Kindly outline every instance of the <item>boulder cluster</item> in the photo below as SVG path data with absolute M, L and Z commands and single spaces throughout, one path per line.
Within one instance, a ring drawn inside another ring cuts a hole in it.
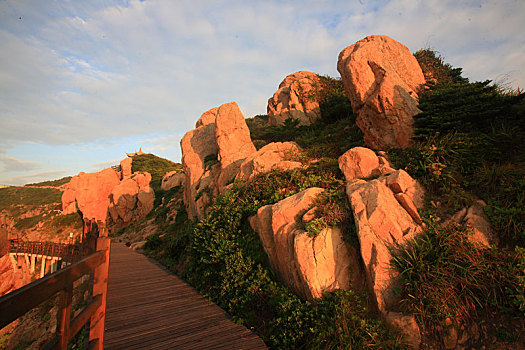
M 207 209 L 213 198 L 219 194 L 224 192 L 235 179 L 249 179 L 259 173 L 271 170 L 272 168 L 289 169 L 302 166 L 300 162 L 292 161 L 293 155 L 301 151 L 295 143 L 290 142 L 269 144 L 257 151 L 250 137 L 250 132 L 246 124 L 244 116 L 235 102 L 231 102 L 212 109 L 204 113 L 196 123 L 196 128 L 186 133 L 181 141 L 182 157 L 182 163 L 185 176 L 184 187 L 184 200 L 189 219 L 202 218 L 207 214 Z
M 111 167 L 95 173 L 80 173 L 72 178 L 65 188 L 62 198 L 62 214 L 68 214 L 80 211 L 85 221 L 93 220 L 106 223 L 109 215 L 114 226 L 118 228 L 127 226 L 132 222 L 146 216 L 153 208 L 155 194 L 150 186 L 151 178 L 150 173 L 132 173 L 132 158 L 128 157 L 120 162 L 120 172 Z
M 365 144 L 370 148 L 358 147 L 349 150 L 339 158 L 339 166 L 347 181 L 346 193 L 350 202 L 360 244 L 358 249 L 345 242 L 340 228 L 325 228 L 314 237 L 305 230 L 304 224 L 316 218 L 315 198 L 325 190 L 318 188 L 310 188 L 273 204 L 261 207 L 255 215 L 249 218 L 251 227 L 259 236 L 274 271 L 283 282 L 303 297 L 312 300 L 336 289 L 369 289 L 380 312 L 388 322 L 402 329 L 411 344 L 416 348 L 422 339 L 414 316 L 396 313 L 396 274 L 390 267 L 390 248 L 422 233 L 422 221 L 417 210 L 422 207 L 423 189 L 406 171 L 392 168 L 383 149 L 390 147 L 408 147 L 413 131 L 413 116 L 418 113 L 417 104 L 418 92 L 425 80 L 418 62 L 405 46 L 385 36 L 370 36 L 343 50 L 339 56 L 338 67 L 346 92 L 357 115 L 356 122 L 363 132 Z M 253 144 L 244 118 L 235 101 L 206 111 L 198 120 L 194 129 L 186 133 L 181 142 L 184 177 L 184 200 L 189 218 L 203 218 L 214 197 L 226 191 L 235 179 L 251 180 L 255 175 L 275 169 L 290 169 L 303 167 L 296 156 L 302 152 L 297 144 L 290 142 L 268 144 L 257 151 Z M 320 118 L 319 95 L 321 80 L 316 74 L 301 70 L 286 77 L 268 103 L 268 125 L 283 125 L 288 118 L 298 120 L 299 125 L 308 125 Z

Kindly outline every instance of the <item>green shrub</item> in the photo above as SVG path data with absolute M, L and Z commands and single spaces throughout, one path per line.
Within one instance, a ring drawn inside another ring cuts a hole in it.
M 449 64 L 445 63 L 443 58 L 436 52 L 430 49 L 421 49 L 414 53 L 414 55 L 421 67 L 427 82 L 432 82 L 444 84 L 451 83 L 458 83 L 468 81 L 460 75 L 463 73 L 461 68 L 454 68 Z
M 517 123 L 523 126 L 524 122 L 519 114 L 519 110 L 515 110 L 511 107 L 521 104 L 525 94 L 512 95 L 501 94 L 496 85 L 490 85 L 489 81 L 470 83 L 459 83 L 436 87 L 423 93 L 419 100 L 419 107 L 423 112 L 415 116 L 416 138 L 421 139 L 427 136 L 432 136 L 436 133 L 445 134 L 453 131 L 490 133 L 493 128 L 499 128 L 501 124 Z
M 158 157 L 152 154 L 144 154 L 142 155 L 138 155 L 133 157 L 132 166 L 132 172 L 146 172 L 150 173 L 152 177 L 151 183 L 150 185 L 156 193 L 160 188 L 162 177 L 168 172 L 175 170 L 182 170 L 182 165 L 160 157 Z
M 320 106 L 321 118 L 326 124 L 330 124 L 342 119 L 347 119 L 355 121 L 355 116 L 352 109 L 351 103 L 345 92 L 341 78 L 336 79 L 328 76 L 318 76 L 321 80 L 321 90 L 317 100 Z
M 144 249 L 149 250 L 155 250 L 161 247 L 161 246 L 163 242 L 159 234 L 154 234 L 148 237 L 144 246 Z
M 214 165 L 218 163 L 218 154 L 214 153 L 216 154 L 211 154 L 207 155 L 204 159 L 204 163 L 205 169 L 209 169 Z
M 486 317 L 493 317 L 497 314 L 506 316 L 510 326 L 514 317 L 523 318 L 523 305 L 525 286 L 523 265 L 524 259 L 523 250 L 518 250 L 514 253 L 494 248 L 485 248 L 470 242 L 468 236 L 473 233 L 465 226 L 454 224 L 442 227 L 430 221 L 422 237 L 392 249 L 392 265 L 400 273 L 401 301 L 402 310 L 415 314 L 419 322 L 431 330 L 437 331 L 437 326 L 443 326 L 447 317 L 457 324 L 467 325 L 471 321 Z
M 368 348 L 401 349 L 408 347 L 396 333 L 388 329 L 378 317 L 371 316 L 371 311 L 367 308 L 368 302 L 366 294 L 352 291 L 337 290 L 332 293 L 326 294 L 319 301 L 316 306 L 317 316 L 315 319 L 314 327 L 320 330 L 315 336 L 312 348 L 325 349 L 364 349 Z

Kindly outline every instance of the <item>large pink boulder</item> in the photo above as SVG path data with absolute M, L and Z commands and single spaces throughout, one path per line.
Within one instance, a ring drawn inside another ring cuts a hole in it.
M 370 149 L 362 147 L 356 147 L 349 150 L 339 157 L 338 162 L 341 170 L 347 179 L 362 178 L 367 178 L 378 174 L 379 165 L 380 165 L 378 156 Z
M 174 170 L 174 171 L 169 172 L 164 175 L 161 182 L 161 189 L 165 191 L 169 190 L 175 187 L 183 185 L 185 180 L 185 174 L 178 170 Z
M 120 176 L 114 169 L 108 168 L 96 173 L 82 173 L 72 178 L 70 182 L 65 186 L 65 190 L 62 197 L 63 214 L 74 213 L 77 209 L 81 211 L 85 220 L 90 220 L 94 219 L 98 221 L 105 221 L 107 216 L 109 201 L 109 195 L 115 186 L 120 183 Z
M 321 231 L 316 237 L 312 237 L 298 225 L 308 211 L 310 213 L 316 197 L 324 190 L 320 188 L 311 188 L 292 196 L 284 199 L 273 205 L 268 205 L 260 208 L 255 216 L 249 218 L 251 226 L 258 234 L 274 270 L 283 282 L 302 296 L 310 300 L 321 297 L 323 293 L 339 289 L 348 289 L 352 283 L 357 282 L 358 276 L 356 254 L 349 254 L 349 248 L 343 238 L 340 228 L 327 228 Z
M 404 243 L 408 240 L 414 238 L 422 232 L 422 221 L 417 210 L 422 208 L 423 202 L 423 188 L 403 170 L 397 170 L 390 168 L 386 172 L 379 161 L 356 161 L 362 158 L 353 156 L 345 158 L 340 157 L 340 167 L 345 175 L 347 182 L 346 191 L 352 210 L 359 240 L 361 257 L 364 264 L 367 284 L 381 313 L 389 323 L 401 329 L 412 348 L 418 348 L 421 338 L 417 324 L 413 315 L 403 315 L 393 311 L 399 301 L 396 292 L 398 285 L 398 274 L 392 267 L 390 263 L 392 257 L 389 248 Z M 374 159 L 375 153 L 370 150 L 361 149 L 357 152 L 370 156 L 362 159 Z M 365 180 L 367 174 L 374 174 L 378 176 L 374 179 Z
M 299 71 L 289 75 L 280 83 L 279 88 L 268 101 L 267 111 L 270 125 L 282 125 L 287 118 L 298 120 L 300 125 L 308 125 L 320 118 L 321 115 L 318 100 L 318 92 L 321 86 L 320 78 L 316 74 L 306 71 Z
M 256 152 L 252 154 L 243 161 L 240 167 L 240 171 L 237 175 L 237 179 L 249 180 L 261 173 L 267 172 L 273 169 L 289 170 L 302 167 L 302 162 L 292 160 L 301 153 L 301 150 L 297 144 L 293 142 L 275 142 L 266 145 Z
M 235 102 L 231 102 L 220 106 L 218 110 L 215 125 L 215 134 L 217 145 L 219 149 L 218 158 L 221 167 L 221 171 L 217 183 L 220 191 L 230 181 L 234 179 L 238 172 L 241 164 L 247 157 L 256 152 L 256 149 L 252 142 L 250 135 L 250 131 L 247 126 L 244 116 Z
M 121 179 L 125 179 L 130 177 L 132 173 L 132 157 L 127 157 L 120 162 L 121 174 Z
M 213 156 L 218 154 L 218 148 L 215 136 L 215 121 L 211 122 L 210 115 L 215 117 L 218 107 L 204 113 L 199 120 L 196 128 L 187 132 L 181 140 L 182 163 L 185 176 L 184 187 L 184 200 L 189 219 L 195 218 L 198 215 L 195 198 L 200 187 L 199 184 L 203 179 L 209 179 L 211 175 L 209 167 L 205 163 L 206 157 Z
M 27 284 L 31 281 L 31 274 L 29 270 L 29 266 L 26 265 L 24 260 L 18 269 L 18 262 L 13 261 L 9 254 L 4 254 L 6 255 L 0 256 L 0 297 Z
M 196 217 L 201 218 L 205 216 L 209 205 L 215 196 L 223 191 L 228 183 L 234 180 L 238 173 L 242 162 L 250 155 L 256 151 L 250 137 L 250 132 L 247 126 L 243 115 L 235 102 L 231 102 L 205 112 L 199 119 L 194 130 L 187 132 L 181 141 L 183 171 L 185 175 L 184 188 L 184 200 L 189 218 L 192 219 Z
M 342 78 L 346 92 L 351 101 L 353 110 L 357 115 L 356 123 L 363 132 L 365 144 L 373 149 L 382 149 L 392 147 L 407 147 L 413 134 L 413 116 L 421 111 L 417 107 L 418 91 L 425 82 L 423 73 L 416 59 L 406 46 L 384 35 L 371 35 L 340 51 L 337 68 Z
M 147 215 L 153 208 L 153 204 L 155 197 L 154 193 L 150 186 L 151 176 L 148 172 L 143 173 L 136 173 L 131 177 L 123 180 L 121 183 L 114 187 L 109 196 L 110 200 L 109 208 L 109 212 L 114 223 L 119 227 L 123 227 L 128 225 L 133 221 L 139 220 Z

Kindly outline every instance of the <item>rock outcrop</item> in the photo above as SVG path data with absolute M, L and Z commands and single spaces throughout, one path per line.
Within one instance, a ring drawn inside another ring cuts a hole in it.
M 215 119 L 218 109 L 217 107 L 204 113 L 196 124 L 196 128 L 187 132 L 181 140 L 182 159 L 182 163 L 185 176 L 184 189 L 184 200 L 189 219 L 192 219 L 198 216 L 196 194 L 200 189 L 204 190 L 211 181 L 216 172 L 212 176 L 212 169 L 217 168 L 216 160 L 218 156 L 218 148 L 215 137 Z
M 29 271 L 29 267 L 25 265 L 25 260 L 20 264 L 20 268 L 13 266 L 13 263 L 10 258 L 8 253 L 0 257 L 0 297 L 27 284 L 31 281 L 31 274 Z M 14 264 L 18 266 L 18 263 Z
M 132 222 L 144 217 L 153 209 L 153 204 L 155 197 L 153 190 L 150 186 L 151 176 L 149 173 L 137 173 L 125 179 L 113 188 L 109 196 L 109 212 L 114 223 L 121 227 L 127 226 Z
M 380 311 L 388 322 L 400 328 L 405 334 L 410 343 L 416 348 L 421 340 L 418 327 L 413 316 L 393 312 L 398 302 L 395 291 L 397 287 L 397 274 L 390 266 L 391 256 L 389 248 L 393 247 L 397 244 L 402 244 L 422 232 L 421 219 L 417 210 L 422 204 L 423 193 L 421 187 L 403 170 L 395 170 L 389 167 L 381 167 L 380 160 L 372 151 L 359 148 L 347 151 L 339 160 L 340 167 L 347 180 L 346 192 L 350 202 L 354 217 L 360 244 L 361 254 L 365 269 L 367 283 Z M 362 178 L 367 178 L 370 174 L 378 174 L 377 178 L 368 181 Z M 355 156 L 360 154 L 365 156 Z
M 233 180 L 239 171 L 241 164 L 247 157 L 256 152 L 256 149 L 252 142 L 250 135 L 250 131 L 247 126 L 245 119 L 236 103 L 234 102 L 220 106 L 217 112 L 215 124 L 215 136 L 218 149 L 218 159 L 221 169 L 217 182 L 220 191 L 228 182 Z
M 268 101 L 267 111 L 270 125 L 278 125 L 283 124 L 285 120 L 289 118 L 299 120 L 299 125 L 309 125 L 321 116 L 319 105 L 317 97 L 317 93 L 320 88 L 321 84 L 319 77 L 314 73 L 306 71 L 300 71 L 289 75 L 280 83 L 279 88 Z
M 132 173 L 132 157 L 127 157 L 120 162 L 121 174 L 121 179 L 125 179 L 130 177 Z
M 239 179 L 250 180 L 257 175 L 261 173 L 267 172 L 273 169 L 287 170 L 302 167 L 302 162 L 291 160 L 302 152 L 297 144 L 293 142 L 275 142 L 266 145 L 256 152 L 252 154 L 244 160 L 240 167 L 240 170 L 236 178 Z
M 413 116 L 421 111 L 417 107 L 418 90 L 426 82 L 423 73 L 416 59 L 405 46 L 386 36 L 375 35 L 369 36 L 346 48 L 339 55 L 337 68 L 342 78 L 346 92 L 351 101 L 352 107 L 357 116 L 356 123 L 363 132 L 365 144 L 374 149 L 383 149 L 391 147 L 407 147 L 413 134 Z
M 80 173 L 72 178 L 70 182 L 65 186 L 65 190 L 62 196 L 62 214 L 75 213 L 78 209 L 82 214 L 85 222 L 92 220 L 106 222 L 109 212 L 114 224 L 118 223 L 118 227 L 127 226 L 132 221 L 143 217 L 152 210 L 155 196 L 150 186 L 151 177 L 150 173 L 139 173 L 131 174 L 131 158 L 126 158 L 121 163 L 121 173 L 116 172 L 113 168 L 108 168 L 96 173 Z
M 167 191 L 175 187 L 183 185 L 185 180 L 185 174 L 179 171 L 175 170 L 170 172 L 169 172 L 164 175 L 161 182 L 161 189 L 165 191 Z
M 469 236 L 469 240 L 474 243 L 487 247 L 496 243 L 496 236 L 492 227 L 485 217 L 484 210 L 483 208 L 488 204 L 481 200 L 475 200 L 470 207 L 464 208 L 456 213 L 451 219 L 452 221 L 470 226 L 472 229 L 472 235 Z M 449 222 L 448 220 L 445 224 Z
M 63 214 L 75 213 L 78 209 L 81 211 L 85 220 L 90 220 L 94 219 L 98 221 L 105 221 L 110 201 L 109 196 L 114 187 L 120 183 L 120 176 L 114 169 L 108 168 L 96 173 L 80 173 L 72 178 L 70 182 L 66 185 L 65 190 L 62 196 L 62 202 Z
M 306 213 L 311 211 L 316 196 L 324 191 L 320 188 L 311 188 L 284 199 L 273 205 L 262 206 L 255 216 L 249 218 L 251 226 L 258 234 L 274 270 L 279 276 L 283 282 L 302 296 L 310 300 L 321 297 L 323 292 L 328 292 L 337 289 L 348 289 L 351 284 L 358 284 L 360 279 L 356 266 L 358 266 L 357 256 L 344 241 L 340 229 L 336 228 L 327 228 L 323 230 L 315 237 L 310 237 L 298 224 Z
M 205 112 L 196 123 L 196 128 L 186 133 L 181 141 L 182 161 L 185 176 L 184 187 L 184 199 L 189 219 L 197 217 L 202 218 L 206 213 L 206 209 L 213 197 L 222 192 L 226 185 L 235 179 L 244 160 L 256 151 L 250 137 L 250 133 L 245 121 L 244 117 L 235 102 L 231 102 Z

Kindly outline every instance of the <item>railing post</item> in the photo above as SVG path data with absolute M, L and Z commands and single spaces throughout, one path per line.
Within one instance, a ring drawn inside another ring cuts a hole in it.
M 110 241 L 109 237 L 98 237 L 96 244 L 96 251 L 106 250 L 106 258 L 105 263 L 95 268 L 94 273 L 93 292 L 93 296 L 100 295 L 102 296 L 101 304 L 90 319 L 90 334 L 89 338 L 91 346 L 96 349 L 103 349 L 105 318 L 107 291 L 108 274 L 109 270 L 110 248 L 111 241 Z
M 69 284 L 65 289 L 60 292 L 60 301 L 58 313 L 57 326 L 57 335 L 59 340 L 58 345 L 60 349 L 66 350 L 68 345 L 69 339 L 69 333 L 71 312 L 72 302 L 73 289 L 73 285 Z

